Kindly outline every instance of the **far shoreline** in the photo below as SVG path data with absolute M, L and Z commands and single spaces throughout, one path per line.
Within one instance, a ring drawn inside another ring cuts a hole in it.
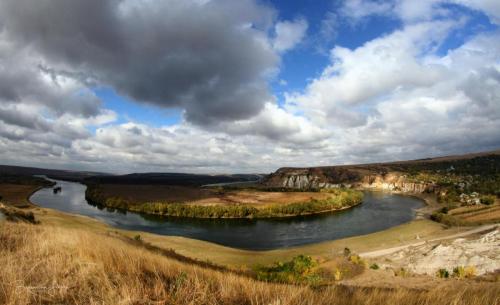
M 331 196 L 324 199 L 313 199 L 303 202 L 295 202 L 283 204 L 273 203 L 260 208 L 254 205 L 248 204 L 220 205 L 197 205 L 186 203 L 165 203 L 161 202 L 139 203 L 105 203 L 109 200 L 111 202 L 114 198 L 105 196 L 98 193 L 95 186 L 91 186 L 84 184 L 87 188 L 85 192 L 85 198 L 88 204 L 97 206 L 148 215 L 171 217 L 202 219 L 278 219 L 313 216 L 322 214 L 340 212 L 357 206 L 363 203 L 363 195 L 361 191 L 353 189 L 340 189 L 325 193 Z M 299 211 L 296 213 L 285 213 L 286 210 Z M 319 209 L 325 206 L 330 206 L 333 208 Z M 232 216 L 231 214 L 244 214 L 242 215 Z M 169 212 L 170 209 L 174 209 L 174 213 Z M 210 216 L 204 216 L 207 212 Z

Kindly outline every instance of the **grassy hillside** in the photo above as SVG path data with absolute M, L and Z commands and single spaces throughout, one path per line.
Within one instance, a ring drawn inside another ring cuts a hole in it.
M 338 286 L 331 286 L 314 289 L 309 287 L 261 282 L 232 273 L 211 270 L 184 263 L 158 253 L 154 253 L 134 243 L 105 234 L 98 234 L 76 229 L 63 229 L 47 226 L 0 222 L 0 303 L 8 305 L 19 304 L 280 304 L 340 304 L 344 305 L 357 304 L 408 304 L 471 305 L 498 304 L 500 300 L 500 287 L 497 283 L 450 281 L 431 290 L 383 289 L 367 289 Z

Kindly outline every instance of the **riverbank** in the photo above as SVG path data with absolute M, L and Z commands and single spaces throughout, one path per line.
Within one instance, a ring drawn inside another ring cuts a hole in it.
M 168 236 L 139 231 L 124 230 L 115 228 L 89 217 L 65 213 L 55 210 L 37 207 L 33 209 L 35 216 L 42 224 L 57 227 L 73 229 L 84 229 L 99 233 L 124 236 L 128 238 L 134 238 L 139 235 L 141 240 L 147 243 L 166 250 L 170 249 L 182 255 L 204 261 L 209 261 L 216 264 L 229 266 L 233 268 L 249 267 L 259 264 L 268 264 L 278 261 L 288 260 L 298 255 L 303 254 L 317 257 L 330 258 L 335 255 L 341 254 L 344 248 L 349 247 L 353 252 L 360 253 L 366 251 L 386 248 L 414 242 L 417 237 L 423 240 L 463 231 L 457 228 L 447 229 L 443 226 L 429 220 L 417 220 L 382 231 L 370 234 L 302 246 L 264 251 L 256 251 L 237 249 L 199 240 L 176 236 Z
M 30 199 L 41 206 L 69 213 L 84 215 L 100 220 L 114 227 L 126 230 L 145 231 L 156 234 L 172 235 L 208 241 L 235 248 L 261 251 L 288 247 L 292 247 L 338 239 L 380 231 L 411 221 L 415 215 L 414 209 L 421 207 L 423 203 L 419 200 L 403 196 L 368 192 L 364 192 L 364 204 L 344 211 L 313 216 L 288 218 L 268 219 L 203 219 L 153 216 L 113 209 L 95 207 L 88 204 L 85 198 L 85 186 L 80 184 L 58 181 L 58 185 L 64 190 L 56 195 L 49 189 L 41 190 Z
M 85 194 L 86 199 L 90 204 L 102 207 L 120 209 L 139 213 L 162 216 L 193 218 L 253 219 L 266 218 L 286 218 L 319 214 L 344 210 L 362 204 L 363 196 L 362 192 L 349 189 L 338 189 L 322 192 L 308 193 L 300 192 L 296 194 L 288 192 L 279 193 L 275 192 L 247 191 L 229 191 L 229 196 L 223 189 L 213 193 L 212 197 L 202 198 L 208 194 L 200 195 L 199 199 L 192 198 L 188 201 L 180 203 L 176 202 L 135 202 L 122 196 L 107 194 L 101 185 L 88 185 Z M 265 200 L 260 200 L 260 197 L 271 197 Z

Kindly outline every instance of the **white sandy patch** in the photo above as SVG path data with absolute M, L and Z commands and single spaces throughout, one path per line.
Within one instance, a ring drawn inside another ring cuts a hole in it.
M 451 271 L 458 266 L 475 266 L 477 275 L 494 271 L 500 268 L 500 231 L 498 228 L 488 233 L 486 233 L 477 238 L 470 239 L 458 238 L 452 241 L 431 243 L 409 247 L 385 256 L 385 258 L 391 261 L 390 265 L 396 265 L 401 266 L 414 273 L 434 275 L 439 269 L 443 268 Z

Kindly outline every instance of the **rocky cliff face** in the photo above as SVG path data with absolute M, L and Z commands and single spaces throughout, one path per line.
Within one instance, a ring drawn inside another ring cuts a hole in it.
M 488 181 L 491 186 L 488 192 L 498 194 L 498 190 L 495 188 L 498 182 L 497 176 L 500 171 L 500 150 L 495 151 L 457 156 L 452 156 L 405 161 L 381 163 L 304 168 L 282 168 L 263 179 L 262 185 L 269 188 L 311 189 L 340 187 L 341 186 L 352 186 L 402 192 L 406 193 L 439 192 L 441 187 L 439 187 L 431 181 L 416 181 L 407 177 L 407 174 L 417 178 L 416 173 L 428 173 L 438 181 L 444 179 L 449 182 L 450 174 L 455 180 L 458 176 L 459 186 L 464 185 L 474 177 L 483 184 L 483 180 Z M 486 180 L 482 177 L 487 176 Z
M 342 168 L 309 168 L 303 169 L 283 168 L 265 178 L 263 182 L 266 187 L 296 189 L 302 190 L 328 188 L 349 187 L 359 187 L 407 193 L 420 193 L 433 191 L 435 187 L 432 183 L 420 183 L 409 181 L 405 174 L 395 173 L 383 173 L 371 172 Z
M 331 188 L 340 187 L 340 184 L 336 184 L 325 182 L 319 176 L 313 175 L 301 174 L 296 175 L 289 175 L 283 178 L 281 186 L 286 188 L 303 189 Z
M 391 173 L 383 176 L 381 175 L 370 175 L 364 176 L 360 184 L 361 187 L 392 191 L 399 191 L 405 193 L 417 193 L 430 192 L 434 191 L 436 186 L 431 183 L 421 183 L 409 181 L 406 177 L 406 175 L 394 173 Z
M 264 179 L 263 184 L 268 187 L 277 188 L 285 188 L 306 190 L 309 189 L 332 188 L 348 185 L 356 181 L 360 178 L 355 172 L 339 168 L 282 168 Z

